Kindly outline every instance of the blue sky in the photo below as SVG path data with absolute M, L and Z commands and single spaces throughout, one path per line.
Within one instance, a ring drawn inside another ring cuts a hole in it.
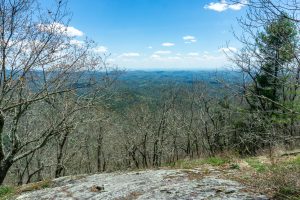
M 112 53 L 108 61 L 117 65 L 121 68 L 132 69 L 208 69 L 220 68 L 228 65 L 223 51 L 228 41 L 231 50 L 235 50 L 239 48 L 239 44 L 232 35 L 231 28 L 239 30 L 237 25 L 236 18 L 244 14 L 246 7 L 242 4 L 230 5 L 224 0 L 121 0 L 69 0 L 69 7 L 73 15 L 72 20 L 69 25 L 76 30 L 80 31 L 73 40 L 82 40 L 86 37 L 90 38 L 97 42 L 98 46 L 95 50 L 99 53 Z M 243 0 L 240 3 L 244 3 L 247 1 Z

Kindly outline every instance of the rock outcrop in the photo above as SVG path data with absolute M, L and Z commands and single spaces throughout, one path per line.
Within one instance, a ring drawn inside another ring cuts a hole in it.
M 257 199 L 267 199 L 265 196 L 249 192 L 245 186 L 235 181 L 223 179 L 218 176 L 218 172 L 208 173 L 203 173 L 200 169 L 188 170 L 169 170 L 162 169 L 158 170 L 152 170 L 124 173 L 108 173 L 85 176 L 71 177 L 64 177 L 53 180 L 53 184 L 51 188 L 25 193 L 21 195 L 16 199 L 21 200 L 64 199 L 65 200 L 70 199 L 114 199 L 118 200 L 145 199 L 161 200 L 166 199 L 221 199 L 225 200 Z

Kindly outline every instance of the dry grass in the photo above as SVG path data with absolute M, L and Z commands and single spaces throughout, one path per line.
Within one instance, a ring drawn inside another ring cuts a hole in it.
M 238 171 L 232 175 L 231 175 L 226 178 L 233 178 L 238 181 L 252 188 L 252 190 L 256 192 L 260 192 L 269 196 L 273 199 L 286 200 L 300 200 L 300 156 L 289 156 L 291 157 L 280 158 L 276 159 L 276 163 L 272 164 L 261 157 L 255 158 L 248 158 L 244 160 L 248 163 L 248 167 L 244 167 L 242 170 Z
M 220 175 L 228 179 L 233 179 L 245 185 L 247 185 L 249 190 L 260 193 L 265 194 L 273 199 L 300 200 L 300 155 L 296 156 L 278 156 L 271 158 L 262 155 L 257 157 L 252 157 L 243 159 L 239 159 L 235 156 L 231 156 L 225 155 L 225 158 L 221 156 L 203 159 L 190 160 L 186 159 L 177 161 L 172 167 L 174 168 L 187 169 L 186 171 L 190 180 L 200 179 L 207 174 L 205 174 L 205 169 L 213 168 L 222 171 Z M 201 168 L 201 173 L 197 173 L 188 170 L 188 169 Z
M 41 181 L 33 183 L 28 184 L 21 186 L 16 190 L 18 194 L 19 193 L 27 192 L 31 191 L 38 190 L 51 187 L 53 183 L 51 180 L 43 180 L 45 181 Z
M 18 195 L 24 192 L 28 192 L 42 189 L 52 187 L 52 183 L 53 184 L 51 180 L 45 180 L 40 182 L 32 183 L 28 184 L 17 187 L 7 186 L 1 186 L 0 189 L 0 200 L 5 200 L 14 199 L 14 196 Z
M 256 184 L 263 188 L 274 191 L 274 198 L 279 199 L 289 199 L 293 200 L 300 199 L 300 156 L 294 158 L 294 160 L 290 161 L 286 161 L 269 166 L 268 170 L 265 172 L 257 175 L 258 180 L 262 181 L 261 182 L 257 182 Z

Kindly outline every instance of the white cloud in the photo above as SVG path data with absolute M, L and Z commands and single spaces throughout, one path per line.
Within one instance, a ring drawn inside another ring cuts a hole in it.
M 236 52 L 237 50 L 237 48 L 233 47 L 225 47 L 221 48 L 217 51 L 227 53 L 232 52 Z
M 171 54 L 171 51 L 160 51 L 162 50 L 154 52 L 154 54 L 158 54 L 162 55 Z
M 225 0 L 221 0 L 223 1 L 216 3 L 212 2 L 207 5 L 204 6 L 205 9 L 208 9 L 213 10 L 219 12 L 220 12 L 224 11 L 228 9 L 228 5 Z
M 240 0 L 240 2 L 239 3 L 229 4 L 226 0 L 222 0 L 219 2 L 212 2 L 207 5 L 204 6 L 205 9 L 208 9 L 213 10 L 218 12 L 222 12 L 228 10 L 226 9 L 236 10 L 240 10 L 249 2 L 246 0 Z
M 213 69 L 222 68 L 226 67 L 229 63 L 227 60 L 227 58 L 224 54 L 216 53 L 212 54 L 201 52 L 189 52 L 191 53 L 181 54 L 175 53 L 177 54 L 172 55 L 164 55 L 154 54 L 150 56 L 147 58 L 143 59 L 143 62 L 136 65 L 140 68 L 147 69 L 153 69 L 158 67 L 158 69 L 168 69 L 172 70 L 181 69 Z M 126 63 L 124 66 L 131 68 L 134 68 L 134 63 Z
M 173 56 L 161 57 L 160 55 L 154 54 L 150 56 L 150 58 L 157 61 L 166 62 L 177 60 L 181 60 L 182 58 L 179 56 Z
M 37 26 L 39 30 L 46 32 L 58 34 L 62 34 L 70 37 L 81 36 L 85 35 L 84 34 L 83 32 L 71 26 L 65 26 L 65 25 L 60 23 L 54 22 L 55 23 L 47 24 L 38 24 Z
M 174 46 L 176 45 L 174 43 L 166 42 L 161 44 L 161 45 L 165 47 L 169 47 Z
M 70 44 L 75 45 L 81 47 L 84 45 L 84 41 L 76 40 L 70 40 Z
M 184 36 L 183 39 L 186 40 L 191 40 L 196 38 L 193 36 Z
M 66 32 L 67 35 L 72 37 L 75 36 L 83 36 L 84 35 L 83 32 L 73 27 L 67 27 Z
M 110 62 L 115 62 L 115 59 L 111 58 L 108 58 L 107 61 Z
M 171 57 L 167 57 L 166 59 L 171 60 L 181 60 L 181 57 L 177 56 L 169 56 Z
M 199 53 L 197 52 L 191 52 L 186 55 L 190 56 L 199 56 Z
M 94 52 L 99 53 L 106 53 L 108 50 L 108 48 L 104 46 L 97 46 L 99 47 L 95 47 L 94 50 L 93 48 Z
M 153 47 L 152 46 L 148 46 L 148 49 L 152 49 Z
M 134 57 L 138 57 L 141 55 L 138 53 L 134 52 L 130 52 L 128 53 L 124 53 L 119 56 L 124 57 L 128 57 L 126 58 Z
M 197 41 L 196 37 L 189 35 L 185 36 L 184 35 L 183 39 L 185 42 L 186 43 L 193 43 L 197 42 Z
M 156 59 L 161 58 L 159 55 L 155 54 L 151 55 L 150 58 L 152 58 Z
M 229 4 L 229 9 L 236 10 L 241 10 L 247 3 L 247 1 L 245 1 L 243 2 L 234 4 L 230 5 Z

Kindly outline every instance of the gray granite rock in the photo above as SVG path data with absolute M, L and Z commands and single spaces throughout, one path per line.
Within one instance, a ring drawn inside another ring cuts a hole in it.
M 19 200 L 24 200 L 61 199 L 74 199 L 89 199 L 93 200 L 104 199 L 151 199 L 155 200 L 180 199 L 186 200 L 201 199 L 230 200 L 251 199 L 267 199 L 266 197 L 258 194 L 246 193 L 241 190 L 245 187 L 239 183 L 234 181 L 222 179 L 214 175 L 194 178 L 190 178 L 191 173 L 198 173 L 194 171 L 189 172 L 185 170 L 146 170 L 148 171 L 124 173 L 107 173 L 88 176 L 81 176 L 80 178 L 68 177 L 59 178 L 54 180 L 54 186 L 51 188 L 25 193 L 16 198 Z

